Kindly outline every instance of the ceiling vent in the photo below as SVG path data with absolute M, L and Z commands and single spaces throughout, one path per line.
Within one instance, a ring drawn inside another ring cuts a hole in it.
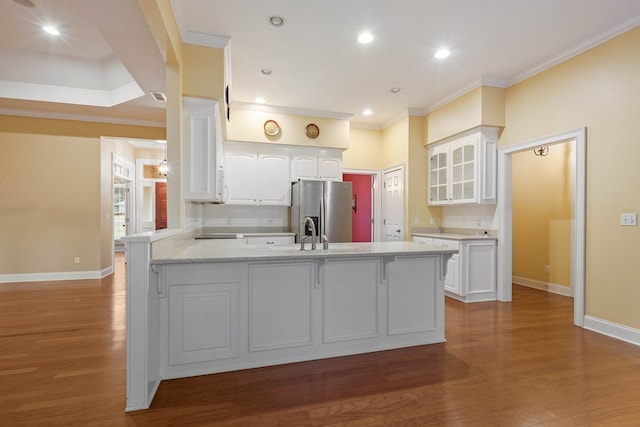
M 158 102 L 165 103 L 167 102 L 167 98 L 165 94 L 161 92 L 157 92 L 151 91 L 150 94 L 154 99 L 154 100 Z

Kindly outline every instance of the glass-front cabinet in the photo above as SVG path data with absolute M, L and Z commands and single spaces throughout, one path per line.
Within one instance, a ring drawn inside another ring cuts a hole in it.
M 498 128 L 480 128 L 454 138 L 433 144 L 428 149 L 429 164 L 428 179 L 429 205 L 440 205 L 482 203 L 496 203 L 496 169 Z

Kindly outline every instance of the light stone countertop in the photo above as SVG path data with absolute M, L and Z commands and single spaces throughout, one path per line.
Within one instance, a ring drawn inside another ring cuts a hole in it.
M 407 241 L 393 242 L 358 243 L 329 243 L 329 250 L 323 250 L 321 244 L 317 245 L 318 249 L 312 251 L 310 242 L 305 244 L 306 251 L 300 251 L 300 244 L 280 245 L 246 245 L 244 240 L 198 240 L 191 238 L 181 238 L 177 236 L 163 240 L 161 245 L 153 245 L 151 264 L 199 263 L 216 262 L 259 261 L 277 261 L 322 258 L 347 258 L 373 256 L 421 255 L 428 254 L 455 254 L 457 250 L 445 249 L 429 245 L 420 244 Z

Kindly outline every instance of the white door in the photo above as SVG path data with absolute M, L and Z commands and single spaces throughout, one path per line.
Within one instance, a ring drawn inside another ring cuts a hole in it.
M 383 219 L 383 241 L 399 241 L 404 240 L 404 168 L 403 166 L 386 170 L 383 175 L 384 176 Z

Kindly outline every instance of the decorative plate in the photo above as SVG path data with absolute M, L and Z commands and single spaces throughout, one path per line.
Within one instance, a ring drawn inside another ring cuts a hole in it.
M 277 122 L 273 120 L 267 120 L 264 124 L 264 131 L 266 135 L 271 136 L 275 136 L 279 134 L 281 129 Z
M 315 124 L 308 124 L 305 129 L 305 133 L 308 138 L 314 139 L 318 137 L 320 132 L 319 127 Z

